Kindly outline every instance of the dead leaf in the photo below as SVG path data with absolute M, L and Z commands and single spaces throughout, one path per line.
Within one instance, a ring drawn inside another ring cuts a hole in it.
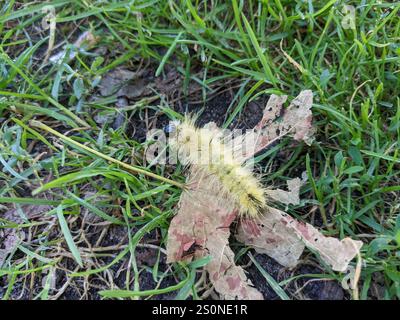
M 229 227 L 236 217 L 234 206 L 214 196 L 213 185 L 210 181 L 211 177 L 202 177 L 194 173 L 188 183 L 191 188 L 191 192 L 184 192 L 181 197 L 179 207 L 179 213 L 172 219 L 168 233 L 167 252 L 167 263 L 183 260 L 189 260 L 195 257 L 212 256 L 212 260 L 206 267 L 215 289 L 221 294 L 224 299 L 262 299 L 262 295 L 255 289 L 247 278 L 242 268 L 234 264 L 234 254 L 230 248 L 228 240 L 230 233 Z
M 266 190 L 267 196 L 268 196 L 272 199 L 281 203 L 288 204 L 298 205 L 300 202 L 299 194 L 300 190 L 300 188 L 306 181 L 306 175 L 305 177 L 304 174 L 302 179 L 298 178 L 295 178 L 287 181 L 288 189 L 290 191 L 287 191 L 279 189 L 270 190 Z
M 265 109 L 263 117 L 259 124 L 255 128 L 256 137 L 255 142 L 254 152 L 257 153 L 272 143 L 290 134 L 297 141 L 303 141 L 310 145 L 313 139 L 312 114 L 311 110 L 313 98 L 312 91 L 308 90 L 303 91 L 294 99 L 292 101 L 287 109 L 283 108 L 283 103 L 287 101 L 287 96 L 277 96 L 273 94 L 270 98 Z M 254 155 L 250 154 L 251 158 Z
M 205 268 L 209 274 L 210 277 L 216 291 L 221 294 L 223 299 L 228 300 L 262 300 L 263 298 L 262 294 L 252 287 L 252 282 L 246 278 L 245 271 L 240 266 L 236 266 L 234 262 L 234 254 L 228 245 L 228 240 L 221 255 L 221 260 L 213 259 Z M 211 250 L 217 249 L 210 246 Z
M 100 91 L 101 96 L 109 96 L 115 94 L 118 96 L 122 96 L 122 94 L 118 94 L 118 91 L 124 88 L 130 80 L 137 79 L 138 75 L 137 73 L 129 70 L 122 67 L 119 67 L 105 74 L 101 81 L 99 85 Z
M 362 245 L 362 241 L 357 241 L 347 238 L 341 240 L 331 237 L 326 237 L 319 232 L 316 228 L 309 224 L 297 221 L 284 212 L 274 208 L 269 207 L 267 212 L 261 217 L 259 221 L 242 221 L 239 227 L 238 239 L 246 244 L 255 248 L 257 252 L 266 253 L 283 265 L 289 267 L 295 266 L 300 255 L 304 247 L 303 243 L 308 247 L 318 252 L 323 260 L 331 266 L 333 270 L 342 272 L 346 270 L 350 261 L 357 255 Z M 268 242 L 276 243 L 282 241 L 282 237 L 289 237 L 292 242 L 283 241 L 283 248 L 271 247 Z M 285 250 L 283 258 L 281 253 L 284 248 Z M 247 226 L 251 223 L 251 228 Z M 284 255 L 286 251 L 289 255 Z
M 133 83 L 121 88 L 116 95 L 120 96 L 124 96 L 130 99 L 133 99 L 148 95 L 151 93 L 151 90 L 147 87 L 148 83 L 143 79 L 138 79 L 133 82 Z
M 344 272 L 347 268 L 349 263 L 359 252 L 362 245 L 362 241 L 357 241 L 350 238 L 345 238 L 341 240 L 331 237 L 326 237 L 319 232 L 316 228 L 309 224 L 297 221 L 286 214 L 284 217 L 290 227 L 292 227 L 304 242 L 306 246 L 318 252 L 323 260 L 330 265 L 334 271 Z
M 8 254 L 12 252 L 17 246 L 20 241 L 21 241 L 19 237 L 17 236 L 15 231 L 10 231 L 2 235 L 3 239 L 2 248 L 0 248 L 0 267 L 2 266 Z
M 272 210 L 259 220 L 243 220 L 239 223 L 236 236 L 237 240 L 247 245 L 252 247 L 259 253 L 266 254 L 274 259 L 283 266 L 291 268 L 295 267 L 305 247 L 304 243 L 299 238 L 295 231 L 287 227 L 287 223 L 283 221 L 279 210 L 277 211 Z
M 25 237 L 25 233 L 21 230 L 11 227 L 7 228 L 0 228 L 0 265 L 1 267 L 8 254 L 12 252 Z M 20 207 L 23 214 L 26 218 L 31 219 L 36 217 L 44 212 L 48 211 L 52 208 L 46 205 L 24 205 Z M 19 224 L 23 223 L 22 217 L 17 209 L 12 209 L 7 211 L 0 215 L 2 218 L 10 223 Z
M 299 222 L 280 210 L 269 207 L 267 212 L 260 219 L 260 221 L 241 221 L 238 230 L 237 239 L 242 242 L 255 248 L 257 252 L 267 254 L 284 266 L 289 267 L 295 266 L 304 248 L 304 245 L 318 252 L 323 260 L 331 266 L 333 270 L 342 272 L 346 270 L 350 261 L 358 254 L 362 245 L 362 241 L 355 241 L 347 237 L 341 241 L 331 237 L 325 237 L 315 228 L 309 224 Z M 284 204 L 299 204 L 299 191 L 300 187 L 305 181 L 304 172 L 302 180 L 298 178 L 287 181 L 289 192 L 280 189 L 274 190 L 267 190 L 268 195 L 273 199 Z

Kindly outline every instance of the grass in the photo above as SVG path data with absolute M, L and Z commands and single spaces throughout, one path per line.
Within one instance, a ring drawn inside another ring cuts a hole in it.
M 11 252 L 0 266 L 0 297 L 5 299 L 25 297 L 39 299 L 67 297 L 91 298 L 99 293 L 104 297 L 148 298 L 171 290 L 180 297 L 202 297 L 195 273 L 201 264 L 175 264 L 170 268 L 162 268 L 168 224 L 179 199 L 181 183 L 185 180 L 181 166 L 149 166 L 142 158 L 147 143 L 133 139 L 129 132 L 132 120 L 142 117 L 147 122 L 149 113 L 175 119 L 174 105 L 200 99 L 205 105 L 210 97 L 230 87 L 235 93 L 233 101 L 227 104 L 226 127 L 239 117 L 247 103 L 270 93 L 287 94 L 292 98 L 305 88 L 313 91 L 316 140 L 311 147 L 300 145 L 292 148 L 286 139 L 260 157 L 266 185 L 278 186 L 306 170 L 310 181 L 302 190 L 302 204 L 288 210 L 294 217 L 320 225 L 326 234 L 342 238 L 346 236 L 365 241 L 362 251 L 363 266 L 360 283 L 360 299 L 400 299 L 400 205 L 400 157 L 399 153 L 400 121 L 400 2 L 368 1 L 237 1 L 95 1 L 9 1 L 0 4 L 0 204 L 4 213 L 13 203 L 19 220 L 16 224 L 0 216 L 0 234 L 13 228 L 26 235 L 18 250 Z M 99 79 L 121 65 L 135 71 L 148 70 L 159 79 L 166 79 L 171 68 L 181 81 L 177 93 L 153 91 L 151 96 L 141 97 L 126 107 L 126 116 L 118 129 L 95 121 L 97 115 L 115 116 L 116 95 L 92 101 L 98 90 Z M 42 29 L 43 7 L 49 3 L 54 6 L 56 13 L 56 52 L 84 31 L 91 30 L 100 38 L 94 48 L 78 52 L 75 58 L 56 65 L 43 60 L 50 38 L 50 29 Z M 356 7 L 356 29 L 343 29 L 343 4 Z M 24 204 L 35 202 L 31 193 L 35 189 L 41 205 L 47 206 L 44 214 L 24 213 Z M 30 120 L 38 120 L 82 148 L 78 149 L 46 131 L 30 125 Z M 317 260 L 323 271 L 313 277 L 342 279 L 347 275 L 333 272 Z M 144 249 L 154 252 L 157 258 L 150 266 L 139 262 Z M 117 243 L 108 241 L 117 226 L 128 236 Z M 282 284 L 267 276 L 269 283 L 273 283 L 278 295 L 286 297 L 290 292 L 282 292 Z M 57 290 L 49 288 L 55 274 L 68 282 L 56 284 Z M 140 279 L 150 279 L 152 288 L 142 289 Z M 283 280 L 286 285 L 308 275 Z

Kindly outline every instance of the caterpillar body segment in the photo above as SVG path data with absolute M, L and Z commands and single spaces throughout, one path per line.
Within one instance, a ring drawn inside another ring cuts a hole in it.
M 170 139 L 170 147 L 177 152 L 178 158 L 182 164 L 190 166 L 196 166 L 203 174 L 212 175 L 219 187 L 214 189 L 220 190 L 221 196 L 225 196 L 234 202 L 241 215 L 247 215 L 251 217 L 257 217 L 262 208 L 266 206 L 266 202 L 265 193 L 259 181 L 248 167 L 244 165 L 242 157 L 238 156 L 238 152 L 231 146 L 224 143 L 225 140 L 220 130 L 206 127 L 204 128 L 197 128 L 194 124 L 194 120 L 186 117 L 184 121 L 174 123 L 174 131 Z

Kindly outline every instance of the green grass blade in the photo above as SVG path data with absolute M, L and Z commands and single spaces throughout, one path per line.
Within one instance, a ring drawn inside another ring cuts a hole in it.
M 61 230 L 64 236 L 64 238 L 76 262 L 77 262 L 80 267 L 83 267 L 83 264 L 81 256 L 79 250 L 74 241 L 66 220 L 63 213 L 63 208 L 60 204 L 57 208 L 57 215 Z
M 277 82 L 278 82 L 275 76 L 274 76 L 270 67 L 270 63 L 272 64 L 270 57 L 269 59 L 270 61 L 267 60 L 266 55 L 262 50 L 254 33 L 248 21 L 243 13 L 242 14 L 242 18 L 244 22 L 245 26 L 246 29 L 249 35 L 251 41 L 256 51 L 265 72 L 268 78 L 276 88 L 277 86 Z
M 264 270 L 250 252 L 248 255 L 256 267 L 267 281 L 268 283 L 278 296 L 283 300 L 291 300 L 287 294 L 286 293 L 275 280 L 272 276 L 271 276 Z

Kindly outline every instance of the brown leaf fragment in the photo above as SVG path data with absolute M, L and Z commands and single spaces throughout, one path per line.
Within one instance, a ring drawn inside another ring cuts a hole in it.
M 299 258 L 303 251 L 305 246 L 293 229 L 287 227 L 287 224 L 283 221 L 280 213 L 276 211 L 271 210 L 258 220 L 242 220 L 238 226 L 236 236 L 237 240 L 254 248 L 259 253 L 266 254 L 274 259 L 283 266 L 290 268 L 296 266 Z
M 274 94 L 272 94 L 269 99 L 263 113 L 263 116 L 260 122 L 256 125 L 255 130 L 260 130 L 271 124 L 274 121 L 281 115 L 283 106 L 287 99 L 287 95 L 278 96 Z
M 300 193 L 300 187 L 306 182 L 305 178 L 303 178 L 303 180 L 299 178 L 295 178 L 287 181 L 288 189 L 290 191 L 280 190 L 282 189 L 266 190 L 266 192 L 267 196 L 276 201 L 280 202 L 284 204 L 289 204 L 298 205 L 300 202 L 299 191 Z
M 247 278 L 242 268 L 234 264 L 234 254 L 229 247 L 230 224 L 235 220 L 237 214 L 233 206 L 225 199 L 220 199 L 212 195 L 216 194 L 213 189 L 214 184 L 210 181 L 211 177 L 201 176 L 200 172 L 195 172 L 187 184 L 191 187 L 190 192 L 184 192 L 181 197 L 178 214 L 172 219 L 168 233 L 167 252 L 167 263 L 183 260 L 188 260 L 194 257 L 200 257 L 211 255 L 212 259 L 205 269 L 209 272 L 210 280 L 219 294 L 226 299 L 262 299 L 262 295 L 255 289 Z
M 245 141 L 249 141 L 254 145 L 246 145 L 247 154 L 247 158 L 251 157 L 256 153 L 262 150 L 287 135 L 291 135 L 297 141 L 303 141 L 309 145 L 312 143 L 314 130 L 312 126 L 312 114 L 311 110 L 313 99 L 313 95 L 311 90 L 304 90 L 291 102 L 288 108 L 283 108 L 283 103 L 287 101 L 287 96 L 283 96 L 271 95 L 264 111 L 263 117 L 259 124 L 254 129 L 253 133 L 249 134 L 253 137 Z
M 0 268 L 5 260 L 8 254 L 12 252 L 25 237 L 25 233 L 22 231 L 10 226 L 11 227 L 0 228 Z M 45 205 L 22 205 L 20 213 L 18 209 L 11 209 L 1 214 L 0 213 L 0 217 L 9 222 L 9 223 L 18 224 L 24 223 L 21 214 L 25 216 L 26 218 L 31 219 L 36 217 L 44 212 L 49 211 L 52 207 Z
M 0 233 L 0 236 L 4 237 L 2 243 L 0 247 L 0 267 L 2 266 L 8 254 L 12 252 L 21 240 L 17 235 L 17 233 L 13 230 L 1 235 Z
M 247 279 L 244 270 L 240 267 L 235 265 L 234 260 L 234 255 L 233 251 L 229 247 L 227 242 L 223 248 L 217 248 L 218 242 L 213 246 L 214 243 L 210 241 L 208 245 L 210 251 L 220 253 L 220 255 L 212 259 L 210 263 L 206 265 L 205 269 L 206 269 L 208 273 L 216 291 L 226 300 L 234 300 L 238 299 L 243 300 L 262 300 L 263 298 L 262 294 L 252 287 L 251 281 Z
M 102 79 L 99 85 L 100 89 L 100 94 L 103 96 L 109 96 L 115 94 L 119 97 L 124 95 L 122 94 L 118 94 L 119 90 L 124 90 L 128 82 L 134 79 L 138 79 L 138 74 L 135 72 L 129 70 L 122 67 L 119 67 L 115 69 L 108 72 Z
M 141 78 L 139 78 L 128 85 L 123 87 L 117 92 L 117 96 L 124 96 L 128 98 L 129 99 L 133 99 L 148 95 L 152 92 L 151 91 L 147 86 L 148 85 L 147 81 Z
M 287 132 L 293 131 L 295 132 L 293 138 L 297 141 L 303 141 L 309 145 L 311 145 L 313 138 L 314 129 L 312 126 L 312 116 L 311 109 L 313 101 L 313 96 L 311 90 L 304 90 L 292 101 L 288 109 L 283 118 L 283 127 L 289 131 Z
M 258 252 L 267 254 L 283 265 L 290 267 L 294 266 L 302 251 L 299 241 L 303 243 L 308 247 L 318 252 L 323 260 L 331 266 L 333 270 L 342 272 L 346 270 L 350 261 L 358 254 L 362 245 L 362 241 L 357 241 L 347 238 L 341 240 L 331 237 L 326 237 L 311 225 L 306 223 L 297 221 L 284 212 L 269 206 L 267 211 L 260 219 L 257 223 L 253 222 L 252 229 L 246 226 L 252 222 L 244 221 L 240 223 L 237 239 L 255 248 Z M 272 240 L 276 240 L 281 241 L 277 248 L 267 244 Z M 281 251 L 287 252 L 289 254 L 282 258 Z M 288 240 L 282 240 L 282 238 L 290 238 L 290 244 Z M 297 237 L 298 241 L 296 241 L 293 235 Z M 283 250 L 290 248 L 288 251 Z
M 318 252 L 323 260 L 330 265 L 334 271 L 344 272 L 347 268 L 350 261 L 358 254 L 363 244 L 362 241 L 358 241 L 347 237 L 341 240 L 331 237 L 326 237 L 322 234 L 314 227 L 312 225 L 297 221 L 287 215 L 287 220 L 291 221 L 294 229 L 304 242 L 306 246 Z

